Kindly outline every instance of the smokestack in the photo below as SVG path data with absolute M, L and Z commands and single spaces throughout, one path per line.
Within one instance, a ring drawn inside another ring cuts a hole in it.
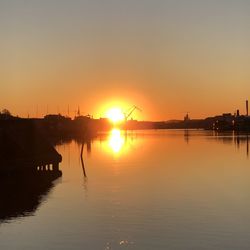
M 248 100 L 246 100 L 246 114 L 248 117 Z

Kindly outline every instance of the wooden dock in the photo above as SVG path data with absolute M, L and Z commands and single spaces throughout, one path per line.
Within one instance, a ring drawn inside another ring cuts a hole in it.
M 0 121 L 0 173 L 7 172 L 39 171 L 59 171 L 59 164 L 62 160 L 61 156 L 49 142 L 44 134 L 39 129 L 34 122 L 26 120 L 14 120 L 10 121 Z

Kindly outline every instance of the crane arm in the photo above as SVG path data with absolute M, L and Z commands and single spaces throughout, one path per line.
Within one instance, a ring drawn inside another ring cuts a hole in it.
M 125 113 L 124 112 L 125 120 L 129 120 L 128 119 L 136 109 L 140 111 L 142 110 L 136 106 L 132 106 L 128 111 L 129 112 Z

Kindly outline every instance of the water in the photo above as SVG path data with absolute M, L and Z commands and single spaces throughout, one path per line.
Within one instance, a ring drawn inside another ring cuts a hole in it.
M 206 131 L 186 131 L 178 130 L 129 132 L 125 134 L 117 129 L 108 134 L 103 134 L 94 139 L 92 143 L 84 146 L 83 151 L 83 158 L 85 169 L 85 178 L 80 158 L 81 145 L 74 141 L 57 146 L 57 150 L 63 155 L 63 161 L 60 167 L 63 172 L 62 177 L 30 193 L 34 188 L 32 184 L 24 190 L 20 187 L 19 198 L 3 189 L 2 194 L 7 192 L 7 199 L 1 200 L 2 205 L 12 199 L 17 211 L 9 215 L 8 209 L 2 212 L 0 223 L 0 249 L 88 249 L 93 250 L 104 249 L 151 249 L 250 249 L 250 161 L 248 157 L 248 138 L 244 135 L 239 136 L 232 133 L 222 134 Z

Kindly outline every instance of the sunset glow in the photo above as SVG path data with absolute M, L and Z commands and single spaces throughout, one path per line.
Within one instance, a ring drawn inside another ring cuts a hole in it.
M 250 175 L 250 20 L 250 0 L 68 0 L 0 0 L 0 27 L 1 31 L 0 52 L 0 176 L 1 199 L 0 214 L 0 250 L 19 249 L 72 249 L 79 250 L 112 249 L 151 250 L 180 249 L 246 249 L 250 244 Z
M 108 119 L 114 123 L 117 123 L 123 121 L 125 117 L 124 118 L 124 114 L 120 108 L 111 108 L 111 109 L 107 111 L 106 115 Z

